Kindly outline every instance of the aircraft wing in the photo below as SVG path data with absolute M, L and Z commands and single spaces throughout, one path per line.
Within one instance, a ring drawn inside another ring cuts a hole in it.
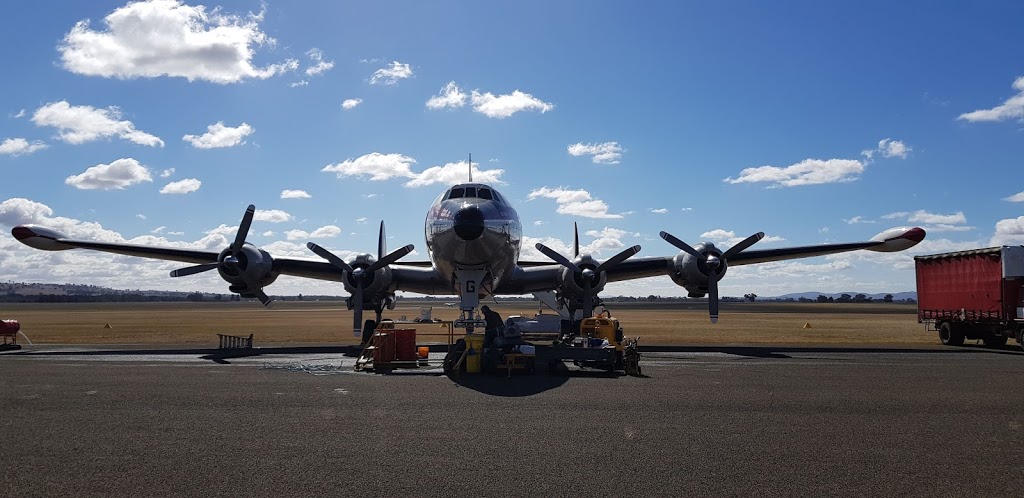
M 712 324 L 718 321 L 718 281 L 724 276 L 729 265 L 744 265 L 826 255 L 858 250 L 881 252 L 901 251 L 912 247 L 925 238 L 925 231 L 920 228 L 901 228 L 887 230 L 864 242 L 813 245 L 761 250 L 747 250 L 765 236 L 763 232 L 756 233 L 723 251 L 706 241 L 693 247 L 666 232 L 660 232 L 661 237 L 681 251 L 674 256 L 633 258 L 641 246 L 630 247 L 603 261 L 598 261 L 590 255 L 578 254 L 573 261 L 538 242 L 537 249 L 552 259 L 556 263 L 545 266 L 518 266 L 512 279 L 497 289 L 498 293 L 532 293 L 555 290 L 570 307 L 570 311 L 580 310 L 588 317 L 597 301 L 596 297 L 606 283 L 666 275 L 676 284 L 686 289 L 689 297 L 708 297 L 709 314 Z
M 20 225 L 12 229 L 12 235 L 21 242 L 33 248 L 49 251 L 60 251 L 74 249 L 85 249 L 122 255 L 194 264 L 200 268 L 213 269 L 219 260 L 221 252 L 172 247 L 150 246 L 124 243 L 91 241 L 70 238 L 53 229 L 36 225 Z M 254 273 L 253 278 L 256 282 L 281 275 L 287 275 L 329 281 L 342 281 L 343 272 L 327 261 L 310 259 L 274 257 L 246 243 L 243 250 L 248 256 L 249 262 L 258 260 L 262 263 L 259 274 Z M 395 290 L 407 290 L 415 292 L 432 293 L 450 293 L 450 290 L 438 276 L 428 262 L 413 262 L 409 264 L 399 263 L 389 265 Z M 240 279 L 236 284 L 247 285 L 251 284 Z M 183 275 L 191 273 L 187 268 Z
M 12 235 L 21 242 L 33 248 L 50 251 L 57 251 L 71 249 L 89 249 L 104 252 L 155 259 L 198 264 L 213 263 L 217 261 L 219 252 L 186 249 L 169 247 L 147 246 L 133 244 L 77 240 L 69 238 L 54 230 L 36 225 L 20 225 L 12 229 Z
M 755 250 L 746 249 L 728 257 L 728 266 L 737 266 L 837 254 L 857 250 L 867 250 L 877 252 L 892 252 L 904 250 L 915 245 L 925 238 L 925 231 L 920 228 L 905 228 L 901 227 L 884 231 L 868 241 L 836 244 L 826 244 Z M 608 270 L 607 277 L 609 282 L 671 274 L 677 271 L 675 257 L 663 257 L 631 258 Z

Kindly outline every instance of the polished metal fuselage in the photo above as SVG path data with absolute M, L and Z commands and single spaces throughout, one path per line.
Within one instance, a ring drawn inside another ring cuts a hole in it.
M 502 281 L 513 274 L 518 260 L 522 235 L 522 228 L 517 211 L 507 204 L 495 199 L 467 198 L 445 199 L 441 196 L 433 205 L 427 215 L 425 223 L 425 237 L 430 260 L 440 276 L 446 279 L 447 286 L 454 286 L 456 270 L 486 270 L 488 275 L 484 283 L 484 290 L 488 291 L 498 287 Z M 456 216 L 461 210 L 473 207 L 480 210 L 483 220 L 483 230 L 479 237 L 466 241 L 455 232 Z

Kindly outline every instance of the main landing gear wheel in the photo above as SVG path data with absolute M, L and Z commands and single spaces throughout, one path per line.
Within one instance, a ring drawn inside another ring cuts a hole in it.
M 939 327 L 939 337 L 942 344 L 949 346 L 959 346 L 963 345 L 965 338 L 965 334 L 962 327 L 946 322 Z

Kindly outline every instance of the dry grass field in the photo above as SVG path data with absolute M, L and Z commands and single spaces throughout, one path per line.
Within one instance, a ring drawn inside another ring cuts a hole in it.
M 254 334 L 255 345 L 292 344 L 338 345 L 356 343 L 350 330 L 351 315 L 342 302 L 276 302 L 267 310 L 255 302 L 205 303 L 3 304 L 0 308 L 0 319 L 18 319 L 30 340 L 38 344 L 116 344 L 217 346 L 217 334 L 245 335 Z M 916 319 L 916 307 L 904 304 L 724 303 L 718 325 L 710 325 L 704 303 L 692 302 L 683 304 L 628 303 L 609 305 L 628 335 L 641 337 L 641 344 L 692 345 L 799 345 L 822 344 L 845 345 L 938 345 L 935 332 L 926 332 Z M 514 314 L 532 315 L 537 310 L 527 303 L 490 305 L 504 317 Z M 421 303 L 402 305 L 385 314 L 385 318 L 419 317 Z M 439 302 L 432 304 L 433 318 L 455 319 L 458 311 Z M 419 332 L 441 332 L 443 328 L 419 325 Z

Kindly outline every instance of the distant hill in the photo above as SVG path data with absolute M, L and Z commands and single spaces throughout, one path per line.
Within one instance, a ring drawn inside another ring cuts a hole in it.
M 829 293 L 821 292 L 812 292 L 792 293 L 774 297 L 758 297 L 763 300 L 770 299 L 791 299 L 798 300 L 802 298 L 815 300 L 819 295 L 823 295 L 827 297 L 838 298 L 843 294 L 847 294 L 851 296 L 855 296 L 862 293 L 850 291 L 848 292 Z M 917 295 L 916 291 L 910 291 L 908 292 L 897 292 L 891 293 L 894 301 L 917 300 Z M 865 295 L 873 300 L 882 300 L 887 293 L 882 293 L 866 294 Z

